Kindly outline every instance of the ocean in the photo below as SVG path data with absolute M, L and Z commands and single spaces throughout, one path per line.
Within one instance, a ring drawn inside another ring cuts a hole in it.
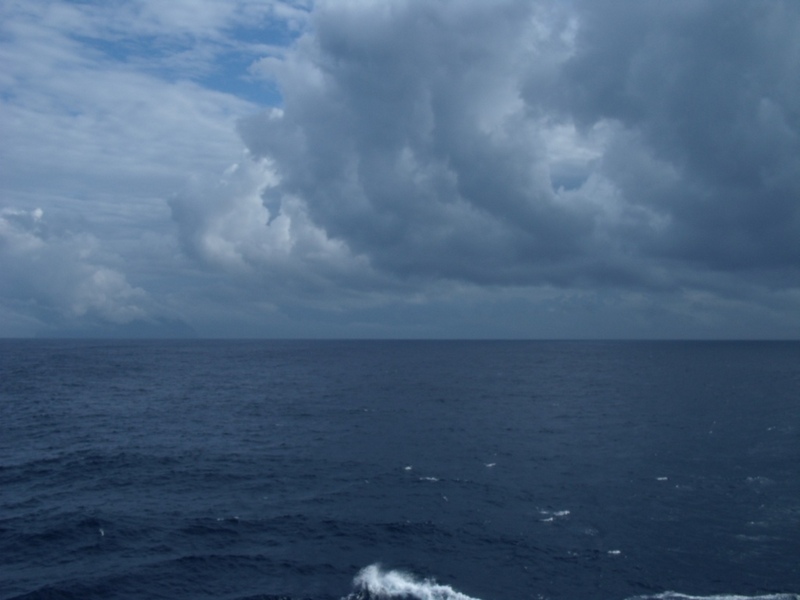
M 611 600 L 724 596 L 798 600 L 800 592 L 800 342 L 352 341 L 134 341 L 0 340 L 0 599 L 228 599 Z

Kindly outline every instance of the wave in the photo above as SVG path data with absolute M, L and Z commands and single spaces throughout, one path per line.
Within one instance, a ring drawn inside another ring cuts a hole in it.
M 419 580 L 409 574 L 395 570 L 384 570 L 378 565 L 370 565 L 359 572 L 354 581 L 355 592 L 346 598 L 346 600 L 359 600 L 397 598 L 415 598 L 421 600 L 481 600 L 466 595 L 455 590 L 450 586 L 438 584 L 432 579 Z
M 354 592 L 341 600 L 375 600 L 398 599 L 437 600 L 481 600 L 462 593 L 447 585 L 438 584 L 434 579 L 419 579 L 403 571 L 382 569 L 380 565 L 375 564 L 362 569 L 353 580 Z M 739 595 L 728 595 L 694 596 L 673 592 L 664 592 L 656 595 L 635 596 L 627 600 L 800 600 L 800 595 L 788 593 L 749 596 Z

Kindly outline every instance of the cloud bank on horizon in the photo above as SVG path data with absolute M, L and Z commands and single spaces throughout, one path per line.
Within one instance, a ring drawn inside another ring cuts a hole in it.
M 238 336 L 313 337 L 800 337 L 800 4 L 790 0 L 731 3 L 724 0 L 659 1 L 403 0 L 293 1 L 137 0 L 121 1 L 13 0 L 0 7 L 0 120 L 3 128 L 0 215 L 0 335 Z

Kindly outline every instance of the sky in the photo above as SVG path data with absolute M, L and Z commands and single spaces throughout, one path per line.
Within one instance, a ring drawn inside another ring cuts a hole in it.
M 799 339 L 800 319 L 800 2 L 790 0 L 245 0 L 3 0 L 0 14 L 0 337 L 471 338 L 615 339 Z

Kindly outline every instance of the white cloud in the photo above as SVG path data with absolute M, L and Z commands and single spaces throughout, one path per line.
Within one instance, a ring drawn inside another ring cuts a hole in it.
M 187 189 L 170 200 L 173 217 L 178 226 L 184 250 L 203 263 L 241 281 L 241 285 L 261 287 L 266 282 L 273 295 L 282 295 L 278 288 L 294 288 L 300 286 L 328 293 L 333 285 L 354 277 L 369 277 L 369 266 L 363 258 L 353 255 L 344 242 L 330 238 L 325 231 L 311 222 L 304 202 L 300 198 L 285 196 L 268 208 L 263 198 L 277 185 L 277 179 L 268 161 L 253 159 L 246 154 L 241 161 L 228 168 L 221 178 L 197 178 Z
M 40 0 L 0 5 L 0 116 L 5 128 L 0 150 L 3 272 L 2 331 L 48 330 L 67 321 L 121 325 L 181 315 L 205 332 L 333 334 L 425 335 L 425 331 L 510 335 L 524 323 L 523 335 L 609 335 L 618 329 L 640 335 L 701 331 L 774 331 L 777 323 L 797 324 L 798 176 L 797 45 L 800 17 L 796 4 L 781 2 L 747 5 L 630 2 L 425 1 L 419 0 L 290 2 L 241 0 L 67 2 Z M 725 29 L 715 17 L 723 9 L 729 18 Z
M 123 274 L 104 264 L 103 251 L 92 236 L 84 234 L 56 234 L 50 230 L 44 212 L 40 209 L 29 211 L 5 208 L 0 211 L 0 257 L 6 266 L 0 274 L 0 296 L 4 305 L 20 308 L 26 306 L 38 321 L 40 327 L 46 323 L 68 323 L 83 317 L 114 323 L 126 323 L 146 317 L 152 304 L 145 291 L 129 284 Z
M 243 151 L 234 127 L 237 119 L 256 110 L 255 105 L 225 91 L 211 89 L 192 78 L 221 67 L 215 62 L 223 52 L 253 58 L 260 45 L 240 42 L 235 36 L 238 26 L 264 26 L 277 10 L 293 20 L 293 29 L 301 28 L 302 12 L 282 3 L 240 2 L 106 2 L 74 3 L 55 0 L 3 3 L 0 24 L 0 119 L 3 123 L 3 139 L 0 145 L 0 207 L 4 207 L 4 296 L 15 308 L 7 312 L 8 330 L 15 330 L 11 322 L 16 317 L 28 332 L 34 322 L 41 328 L 78 317 L 120 323 L 140 318 L 156 319 L 176 313 L 164 287 L 175 284 L 175 273 L 165 274 L 167 268 L 190 274 L 168 237 L 174 233 L 166 201 L 191 178 L 221 171 Z M 182 71 L 171 70 L 169 63 L 182 53 L 199 68 Z M 38 210 L 44 211 L 47 228 L 18 227 Z M 149 287 L 130 285 L 128 272 Z M 28 310 L 37 316 L 33 319 L 23 318 Z M 247 77 L 246 61 L 239 75 Z
M 232 132 L 235 119 L 253 110 L 253 105 L 225 94 L 205 89 L 189 81 L 166 82 L 154 76 L 128 70 L 122 65 L 106 61 L 92 61 L 85 50 L 62 33 L 51 31 L 36 31 L 13 45 L 5 44 L 0 49 L 6 72 L 1 108 L 6 142 L 2 149 L 5 186 L 12 188 L 33 184 L 73 188 L 117 187 L 121 183 L 148 192 L 179 182 L 186 173 L 198 168 L 220 168 L 240 146 Z

